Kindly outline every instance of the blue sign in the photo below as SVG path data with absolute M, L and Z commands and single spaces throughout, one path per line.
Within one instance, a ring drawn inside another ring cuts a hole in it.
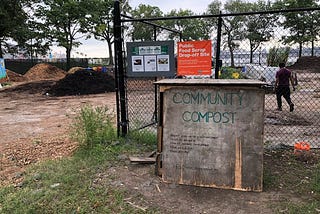
M 0 79 L 6 77 L 6 74 L 5 63 L 3 58 L 0 58 Z

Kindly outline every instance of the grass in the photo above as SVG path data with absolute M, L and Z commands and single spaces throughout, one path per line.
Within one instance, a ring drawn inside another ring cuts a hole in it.
M 120 145 L 116 146 L 108 147 L 101 145 L 95 145 L 88 150 L 81 148 L 72 157 L 56 161 L 49 161 L 33 167 L 27 173 L 21 188 L 16 188 L 12 186 L 5 187 L 0 190 L 1 213 L 135 213 L 139 212 L 124 201 L 125 191 L 112 186 L 111 182 L 117 178 L 109 177 L 106 178 L 105 184 L 96 184 L 94 181 L 97 173 L 103 169 L 107 169 L 114 164 L 121 164 L 118 159 L 118 155 L 128 151 Z
M 128 144 L 124 139 L 117 139 L 115 130 L 111 122 L 112 118 L 106 113 L 109 111 L 105 108 L 94 108 L 90 106 L 86 106 L 81 109 L 72 126 L 72 137 L 80 142 L 80 146 L 73 156 L 59 160 L 52 160 L 34 166 L 27 171 L 21 187 L 7 186 L 0 189 L 0 213 L 107 213 L 139 213 L 142 211 L 124 201 L 125 190 L 116 187 L 112 184 L 116 178 L 109 175 L 103 178 L 103 182 L 99 183 L 98 175 L 115 165 L 122 165 L 121 155 L 135 152 L 137 143 Z M 155 213 L 156 211 L 152 209 L 143 213 Z M 148 134 L 143 142 L 150 142 Z M 140 135 L 140 139 L 145 138 Z
M 320 156 L 320 151 L 314 151 L 312 158 L 307 161 L 299 159 L 294 155 L 292 150 L 277 150 L 275 151 L 266 151 L 264 160 L 265 164 L 264 169 L 264 187 L 265 191 L 280 191 L 285 190 L 284 198 L 276 203 L 273 202 L 270 206 L 272 206 L 276 213 L 320 213 L 320 164 L 317 163 Z
M 80 149 L 73 157 L 57 161 L 49 161 L 31 168 L 27 173 L 25 180 L 21 188 L 7 187 L 1 190 L 0 194 L 1 204 L 1 213 L 89 213 L 94 212 L 109 213 L 111 209 L 118 210 L 123 208 L 128 209 L 124 203 L 120 203 L 123 192 L 119 190 L 108 187 L 98 186 L 92 187 L 92 181 L 98 168 L 107 168 L 111 161 L 116 159 L 117 149 L 112 149 L 100 146 L 97 146 L 85 151 Z M 97 206 L 96 204 L 107 205 L 109 206 Z

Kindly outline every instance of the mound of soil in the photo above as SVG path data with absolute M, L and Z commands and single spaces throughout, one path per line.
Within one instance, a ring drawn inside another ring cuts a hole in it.
M 30 81 L 45 80 L 50 79 L 54 79 L 58 80 L 59 79 L 64 78 L 67 73 L 67 72 L 55 66 L 49 64 L 43 63 L 39 63 L 41 64 L 38 64 L 29 69 L 24 76 Z
M 27 80 L 28 79 L 24 76 L 20 74 L 16 73 L 15 72 L 8 69 L 6 69 L 7 77 L 8 77 L 8 81 L 13 82 L 23 82 Z
M 73 68 L 69 69 L 67 73 L 72 74 L 76 72 L 77 71 L 85 69 L 81 67 L 71 67 Z
M 47 90 L 48 90 L 54 85 L 56 81 L 54 80 L 41 80 L 39 81 L 34 81 L 28 82 L 11 87 L 9 87 L 4 90 L 1 91 L 4 92 L 11 92 L 22 95 L 29 94 L 45 94 Z M 13 96 L 12 94 L 11 96 Z
M 309 120 L 300 115 L 296 114 L 294 114 L 284 111 L 268 111 L 267 109 L 266 114 L 265 124 L 280 125 L 289 125 L 294 126 L 292 125 L 303 126 L 308 126 L 313 124 L 312 121 Z
M 291 66 L 287 66 L 292 70 L 297 70 L 313 72 L 320 73 L 320 57 L 303 56 L 298 59 L 296 63 Z
M 47 91 L 48 94 L 52 96 L 58 96 L 79 95 L 96 94 L 100 93 L 113 92 L 115 91 L 115 82 L 114 77 L 106 73 L 84 70 L 79 70 L 72 74 L 67 74 L 64 78 L 60 80 Z

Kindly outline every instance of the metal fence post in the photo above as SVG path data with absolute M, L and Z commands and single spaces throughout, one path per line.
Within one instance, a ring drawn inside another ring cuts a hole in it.
M 215 79 L 219 79 L 219 75 L 220 59 L 220 55 L 221 39 L 222 23 L 222 14 L 220 11 L 220 15 L 218 19 L 217 37 L 216 54 L 215 71 Z
M 120 5 L 119 0 L 115 0 L 117 1 L 114 1 L 114 36 L 115 62 L 115 74 L 117 95 L 117 126 L 118 136 L 120 132 L 120 127 L 122 136 L 126 136 L 128 128 L 127 127 L 127 121 L 126 102 L 125 93 L 124 74 L 122 46 L 122 37 L 121 26 Z M 119 109 L 121 112 L 121 119 L 119 116 Z M 119 103 L 120 101 L 120 105 L 119 107 Z M 121 120 L 119 123 L 119 119 Z

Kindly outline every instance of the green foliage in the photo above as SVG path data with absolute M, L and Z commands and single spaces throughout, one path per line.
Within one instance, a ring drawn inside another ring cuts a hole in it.
M 118 156 L 127 151 L 120 144 L 112 146 L 107 146 L 99 144 L 89 148 L 81 148 L 75 153 L 73 157 L 64 159 L 57 161 L 49 161 L 35 166 L 26 173 L 26 176 L 21 188 L 15 188 L 11 186 L 0 188 L 0 212 L 3 213 L 103 213 L 138 213 L 137 209 L 129 205 L 124 199 L 125 192 L 116 186 L 111 184 L 117 182 L 116 177 L 106 171 L 119 160 Z
M 35 15 L 39 23 L 43 24 L 42 27 L 43 32 L 54 42 L 59 46 L 66 49 L 67 67 L 68 71 L 70 67 L 71 49 L 77 47 L 82 43 L 78 41 L 81 37 L 80 33 L 81 34 L 85 34 L 87 31 L 85 27 L 87 23 L 86 16 L 90 7 L 86 1 L 70 0 L 66 1 L 56 0 L 42 0 L 42 2 L 36 6 Z
M 280 23 L 284 28 L 284 29 L 289 31 L 282 39 L 285 44 L 299 44 L 299 56 L 303 55 L 302 54 L 302 48 L 303 44 L 311 41 L 312 42 L 316 40 L 320 30 L 319 24 L 320 20 L 319 11 L 311 11 L 307 12 L 297 12 L 283 13 L 284 20 Z M 279 0 L 274 3 L 274 7 L 278 9 L 282 9 L 305 8 L 314 8 L 319 6 L 316 0 L 307 0 L 303 1 L 299 0 Z
M 282 206 L 281 206 L 276 209 L 276 213 L 296 214 L 315 214 L 319 213 L 320 202 L 319 201 L 315 201 L 308 203 L 303 202 L 295 203 L 288 201 L 287 202 L 282 204 Z
M 133 41 L 153 41 L 154 39 L 154 35 L 153 26 L 140 22 L 135 22 L 131 24 L 133 25 L 133 27 L 130 33 L 131 36 Z M 140 4 L 139 4 L 137 8 L 133 9 L 131 12 L 132 16 L 136 18 L 146 18 L 159 17 L 163 16 L 163 12 L 157 7 L 148 5 Z M 161 29 L 157 28 L 155 33 L 159 34 L 161 33 Z M 162 25 L 162 21 L 156 21 L 155 24 Z
M 103 108 L 101 107 L 83 106 L 79 113 L 76 117 L 71 127 L 72 128 L 71 133 L 72 137 L 86 147 L 91 146 L 98 144 L 103 144 L 108 145 L 112 143 L 112 141 L 116 139 L 116 130 L 113 124 L 113 118 L 106 107 Z
M 157 142 L 157 137 L 156 133 L 148 131 L 144 131 L 140 130 L 141 131 L 131 131 L 126 137 L 129 141 L 130 139 L 130 144 L 134 145 L 141 150 L 148 150 L 148 151 L 157 149 L 156 148 Z
M 208 6 L 205 14 L 208 15 L 215 15 L 219 14 L 222 8 L 222 4 L 220 0 L 213 0 Z M 211 19 L 203 20 L 208 24 L 206 25 L 215 31 L 218 24 L 218 18 L 212 18 Z
M 266 42 L 270 40 L 270 39 L 273 35 L 273 29 L 275 26 L 275 21 L 277 17 L 272 14 L 260 14 L 258 15 L 252 15 L 247 17 L 246 23 L 247 29 L 245 33 L 245 38 L 249 39 L 250 51 L 250 63 L 253 63 L 253 54 L 260 46 L 262 42 Z M 249 3 L 250 10 L 253 11 L 266 11 L 271 10 L 271 6 L 270 2 L 267 2 L 260 1 L 253 3 Z
M 107 45 L 110 62 L 109 64 L 113 65 L 113 57 L 112 46 L 114 42 L 114 38 L 113 31 L 114 30 L 113 23 L 113 13 L 114 1 L 110 0 L 88 0 L 84 2 L 85 7 L 88 8 L 88 13 L 85 17 L 86 21 L 86 25 L 82 26 L 89 32 L 87 38 L 93 37 L 98 40 L 102 41 L 106 41 Z M 122 10 L 121 13 L 124 14 L 131 8 L 128 4 L 128 1 L 124 1 L 120 1 Z
M 241 71 L 241 70 L 235 68 L 229 67 L 223 67 L 222 66 L 221 71 L 219 75 L 219 79 L 243 79 L 244 77 Z
M 288 60 L 290 49 L 290 47 L 284 47 L 282 48 L 278 47 L 273 47 L 271 48 L 270 49 L 267 58 L 267 65 L 270 66 L 278 66 L 280 62 L 282 62 L 286 63 Z
M 164 24 L 166 27 L 182 32 L 182 36 L 181 40 L 185 41 L 196 40 L 204 40 L 209 39 L 210 29 L 210 25 L 208 25 L 206 21 L 201 19 L 182 19 L 178 20 L 166 20 Z M 181 9 L 177 11 L 177 10 L 173 9 L 167 14 L 166 15 L 167 17 L 182 16 L 192 16 L 196 15 L 195 13 L 190 10 L 185 10 Z M 177 38 L 175 39 L 180 39 L 178 34 L 173 32 L 169 32 L 169 37 L 170 39 Z
M 223 27 L 223 35 L 227 36 L 226 37 L 226 40 L 224 46 L 228 48 L 230 53 L 231 63 L 231 67 L 235 67 L 234 58 L 234 51 L 239 47 L 240 41 L 244 39 L 246 30 L 245 27 L 246 21 L 246 17 L 244 16 L 229 16 L 224 18 L 222 23 Z M 250 8 L 250 4 L 241 0 L 231 0 L 226 2 L 224 6 L 225 10 L 225 13 L 239 13 L 246 12 L 251 9 Z
M 297 200 L 292 200 L 292 197 L 285 197 L 276 202 L 271 203 L 272 209 L 277 213 L 318 213 L 320 206 L 320 191 L 319 187 L 320 175 L 320 165 L 312 163 L 313 161 L 317 161 L 318 155 L 318 151 L 315 152 L 315 156 L 311 156 L 308 162 L 303 161 L 295 155 L 291 149 L 288 150 L 284 149 L 278 149 L 274 150 L 266 150 L 264 158 L 264 175 L 263 179 L 264 187 L 264 191 L 268 192 L 270 191 L 284 190 L 291 193 L 293 197 L 296 196 L 300 198 Z
M 313 190 L 314 192 L 320 195 L 320 165 L 319 163 L 316 169 L 315 169 L 314 173 L 313 182 L 312 180 Z
M 4 53 L 9 52 L 14 49 L 14 53 L 17 49 L 16 49 L 11 48 L 12 44 L 8 42 L 8 40 L 12 40 L 18 42 L 16 43 L 20 43 L 20 40 L 23 36 L 21 29 L 25 29 L 25 23 L 28 17 L 26 12 L 23 10 L 24 2 L 19 0 L 15 1 L 9 0 L 1 0 L 0 9 L 0 58 L 2 58 Z

